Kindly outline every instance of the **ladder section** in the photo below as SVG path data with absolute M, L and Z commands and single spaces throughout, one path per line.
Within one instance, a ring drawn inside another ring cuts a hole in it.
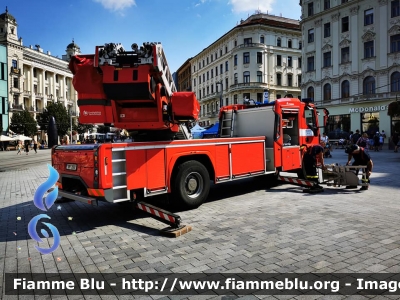
M 113 192 L 113 202 L 119 202 L 126 201 L 130 200 L 130 195 L 127 189 L 126 175 L 126 165 L 125 150 L 118 148 L 116 149 L 112 149 L 112 162 Z
M 179 132 L 176 133 L 175 138 L 175 139 L 180 140 L 185 140 L 194 138 L 192 136 L 192 135 L 188 129 L 185 124 L 179 124 Z
M 228 115 L 228 112 L 224 112 L 222 118 L 221 122 L 220 137 L 233 137 L 234 129 L 234 124 L 235 120 L 236 110 L 232 110 Z

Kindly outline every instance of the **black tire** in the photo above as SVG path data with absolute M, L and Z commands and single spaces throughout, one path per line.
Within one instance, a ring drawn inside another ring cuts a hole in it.
M 192 161 L 183 162 L 178 168 L 177 174 L 174 180 L 173 188 L 173 192 L 179 206 L 183 208 L 196 208 L 200 206 L 207 198 L 209 193 L 210 187 L 210 179 L 209 174 L 205 166 L 197 161 Z

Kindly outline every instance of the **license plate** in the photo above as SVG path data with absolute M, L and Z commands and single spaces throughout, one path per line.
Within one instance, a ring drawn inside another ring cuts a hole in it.
M 68 170 L 76 171 L 77 169 L 77 165 L 75 164 L 67 164 L 66 167 L 67 171 Z

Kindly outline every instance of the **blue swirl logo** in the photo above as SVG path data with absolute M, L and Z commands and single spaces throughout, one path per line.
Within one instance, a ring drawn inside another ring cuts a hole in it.
M 50 173 L 48 179 L 43 183 L 39 186 L 35 193 L 33 202 L 36 207 L 43 211 L 49 210 L 56 200 L 58 195 L 58 188 L 57 186 L 44 198 L 45 193 L 58 181 L 59 175 L 57 171 L 53 167 L 48 164 L 48 168 Z M 49 254 L 55 251 L 59 247 L 60 243 L 60 235 L 58 229 L 53 225 L 49 223 L 42 222 L 50 231 L 54 239 L 54 244 L 49 248 L 42 248 L 36 245 L 35 244 L 35 248 L 42 254 Z M 36 229 L 38 221 L 43 218 L 52 219 L 46 214 L 39 214 L 31 219 L 28 225 L 28 233 L 32 239 L 39 243 L 43 242 L 39 236 Z M 49 234 L 45 229 L 41 229 L 41 233 L 44 237 L 49 238 Z

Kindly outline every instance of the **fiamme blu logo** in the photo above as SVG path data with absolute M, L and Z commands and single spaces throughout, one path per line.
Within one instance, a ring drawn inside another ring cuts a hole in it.
M 33 202 L 36 207 L 45 212 L 47 212 L 52 206 L 56 200 L 58 196 L 58 189 L 57 185 L 44 199 L 44 196 L 50 188 L 52 188 L 57 181 L 59 177 L 58 173 L 53 167 L 48 164 L 49 174 L 49 178 L 43 183 L 39 186 L 35 193 Z M 60 235 L 58 229 L 53 225 L 49 223 L 45 222 L 40 222 L 50 230 L 51 234 L 54 239 L 53 245 L 49 248 L 43 248 L 36 245 L 34 246 L 40 253 L 45 254 L 49 254 L 55 251 L 59 247 L 60 243 Z M 39 236 L 37 230 L 38 222 L 42 219 L 51 219 L 51 217 L 46 214 L 39 214 L 31 219 L 28 225 L 28 233 L 32 239 L 39 243 L 43 243 L 43 240 Z M 41 229 L 41 233 L 45 238 L 49 238 L 50 236 L 47 230 Z

